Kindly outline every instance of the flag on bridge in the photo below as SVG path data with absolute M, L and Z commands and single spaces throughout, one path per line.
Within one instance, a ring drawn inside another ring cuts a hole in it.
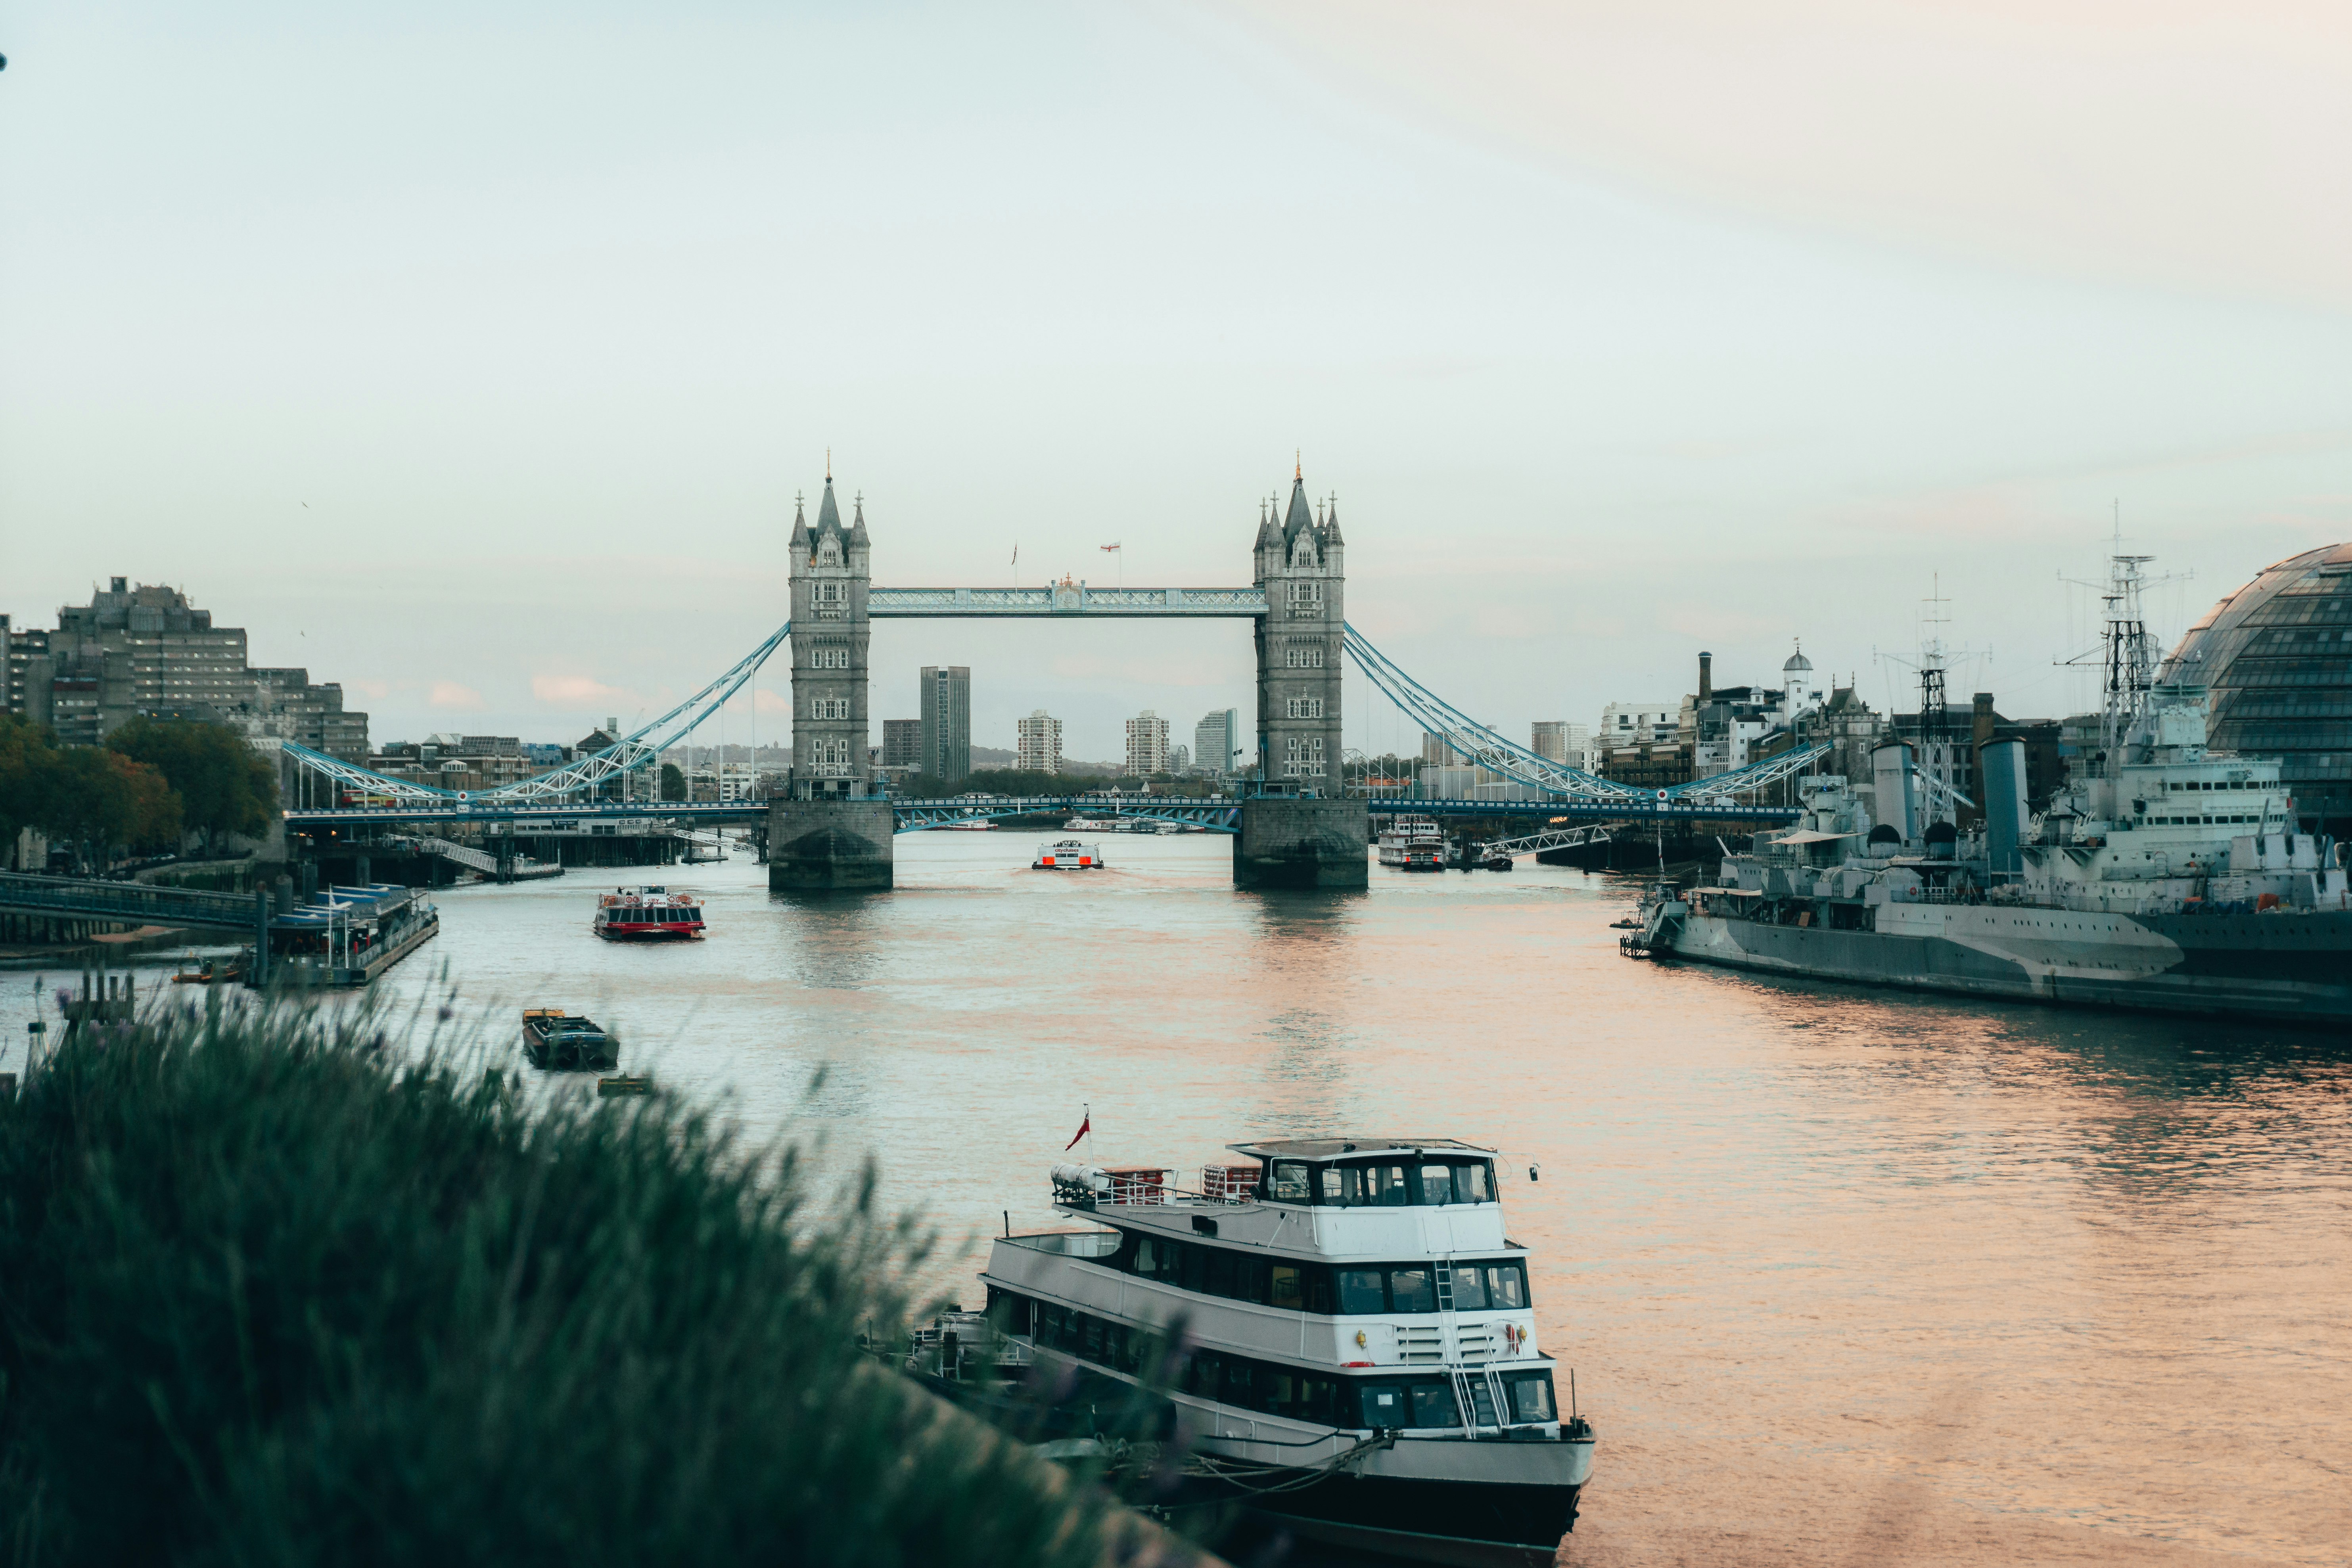
M 1121 552 L 1123 547 L 1121 543 L 1115 542 L 1098 547 L 1103 552 Z
M 1087 1136 L 1090 1131 L 1090 1107 L 1080 1127 L 1066 1147 L 1066 1152 L 1074 1148 L 1076 1142 Z

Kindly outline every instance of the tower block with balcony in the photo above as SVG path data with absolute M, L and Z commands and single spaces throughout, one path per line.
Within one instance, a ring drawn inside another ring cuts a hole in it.
M 771 890 L 814 891 L 886 889 L 892 886 L 894 824 L 887 800 L 873 793 L 867 751 L 870 542 L 859 497 L 850 527 L 843 528 L 829 470 L 814 528 L 798 501 L 789 547 L 792 637 L 793 761 L 786 797 L 772 804 L 768 823 Z
M 1234 875 L 1238 886 L 1328 888 L 1364 887 L 1368 881 L 1369 817 L 1364 801 L 1344 798 L 1341 699 L 1344 623 L 1344 546 L 1333 501 L 1318 514 L 1305 494 L 1302 472 L 1297 472 L 1285 514 L 1263 516 L 1254 552 L 1255 581 L 1266 595 L 1266 613 L 1256 621 L 1258 757 L 1261 791 L 1244 805 L 1234 852 Z

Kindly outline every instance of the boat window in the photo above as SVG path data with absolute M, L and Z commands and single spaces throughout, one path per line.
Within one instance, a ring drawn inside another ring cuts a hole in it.
M 1529 1305 L 1523 1266 L 1516 1262 L 1486 1266 L 1488 1303 L 1494 1310 L 1517 1310 Z
M 1187 1391 L 1198 1396 L 1213 1399 L 1221 1397 L 1223 1382 L 1223 1356 L 1212 1351 L 1194 1351 L 1188 1361 L 1184 1382 Z
M 1179 1244 L 1181 1247 L 1181 1277 L 1178 1281 L 1182 1289 L 1206 1294 L 1203 1278 L 1210 1249 L 1192 1244 Z
M 1457 1202 L 1471 1203 L 1493 1202 L 1490 1163 L 1479 1163 L 1455 1166 L 1454 1184 Z
M 1387 1310 L 1383 1271 L 1376 1268 L 1367 1269 L 1343 1269 L 1339 1271 L 1339 1311 L 1346 1314 L 1378 1313 Z
M 1374 1427 L 1399 1428 L 1409 1425 L 1409 1385 L 1389 1383 L 1365 1384 L 1362 1388 L 1362 1425 Z
M 1304 1297 L 1301 1286 L 1301 1270 L 1297 1266 L 1277 1263 L 1271 1266 L 1271 1305 L 1279 1308 L 1305 1310 Z
M 1356 1172 L 1343 1172 L 1339 1167 L 1325 1166 L 1318 1170 L 1319 1203 L 1326 1205 L 1346 1205 L 1350 1200 L 1344 1196 L 1347 1178 L 1358 1176 Z M 1357 1201 L 1360 1201 L 1360 1180 L 1359 1176 L 1354 1184 L 1359 1194 Z
M 1550 1375 L 1545 1373 L 1506 1375 L 1504 1381 L 1509 1392 L 1513 1418 L 1522 1422 L 1549 1422 L 1557 1418 Z
M 1454 1305 L 1456 1310 L 1484 1310 L 1487 1305 L 1485 1270 L 1478 1265 L 1454 1268 L 1452 1279 Z
M 1363 1202 L 1376 1205 L 1404 1206 L 1410 1202 L 1405 1181 L 1405 1168 L 1402 1165 L 1376 1165 L 1363 1169 L 1365 1190 Z
M 1278 1162 L 1274 1164 L 1272 1192 L 1273 1202 L 1305 1204 L 1311 1202 L 1307 1165 L 1296 1162 Z
M 1156 1277 L 1159 1271 L 1160 1257 L 1160 1246 L 1153 1237 L 1138 1236 L 1134 1241 L 1133 1272 L 1145 1277 Z
M 1452 1167 L 1443 1164 L 1426 1164 L 1420 1167 L 1421 1203 L 1432 1205 L 1443 1205 L 1453 1202 Z
M 1451 1427 L 1462 1425 L 1453 1389 L 1444 1382 L 1423 1382 L 1411 1384 L 1412 1416 L 1408 1425 L 1416 1427 Z
M 1393 1268 L 1389 1271 L 1393 1310 L 1399 1312 L 1433 1312 L 1437 1310 L 1430 1269 L 1424 1267 Z
M 1235 1258 L 1231 1253 L 1219 1249 L 1209 1249 L 1202 1293 L 1213 1296 L 1230 1298 L 1235 1295 L 1234 1276 Z
M 1256 1258 L 1241 1258 L 1235 1263 L 1236 1295 L 1239 1299 L 1257 1304 L 1269 1304 L 1269 1266 L 1266 1259 Z
M 1255 1408 L 1257 1398 L 1256 1380 L 1257 1367 L 1254 1363 L 1240 1357 L 1228 1358 L 1225 1372 L 1223 1402 L 1245 1408 Z

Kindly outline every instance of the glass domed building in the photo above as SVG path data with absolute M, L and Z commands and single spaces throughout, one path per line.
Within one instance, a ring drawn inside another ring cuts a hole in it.
M 2216 749 L 2282 760 L 2282 777 L 2306 827 L 2352 838 L 2352 542 L 2313 550 L 2277 563 L 2221 601 L 2187 632 L 2166 661 L 2158 679 L 2204 684 L 2212 689 L 2210 744 Z

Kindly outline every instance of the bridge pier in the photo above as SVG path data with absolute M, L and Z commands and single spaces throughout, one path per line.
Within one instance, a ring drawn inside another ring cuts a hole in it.
M 1235 887 L 1255 889 L 1364 889 L 1369 884 L 1369 814 L 1364 800 L 1345 798 L 1300 798 L 1272 796 L 1245 799 L 1240 807 L 1238 830 L 1233 839 L 1233 875 Z
M 767 830 L 769 884 L 772 892 L 889 890 L 894 885 L 895 820 L 889 801 L 880 797 L 812 800 L 777 799 L 771 802 Z

